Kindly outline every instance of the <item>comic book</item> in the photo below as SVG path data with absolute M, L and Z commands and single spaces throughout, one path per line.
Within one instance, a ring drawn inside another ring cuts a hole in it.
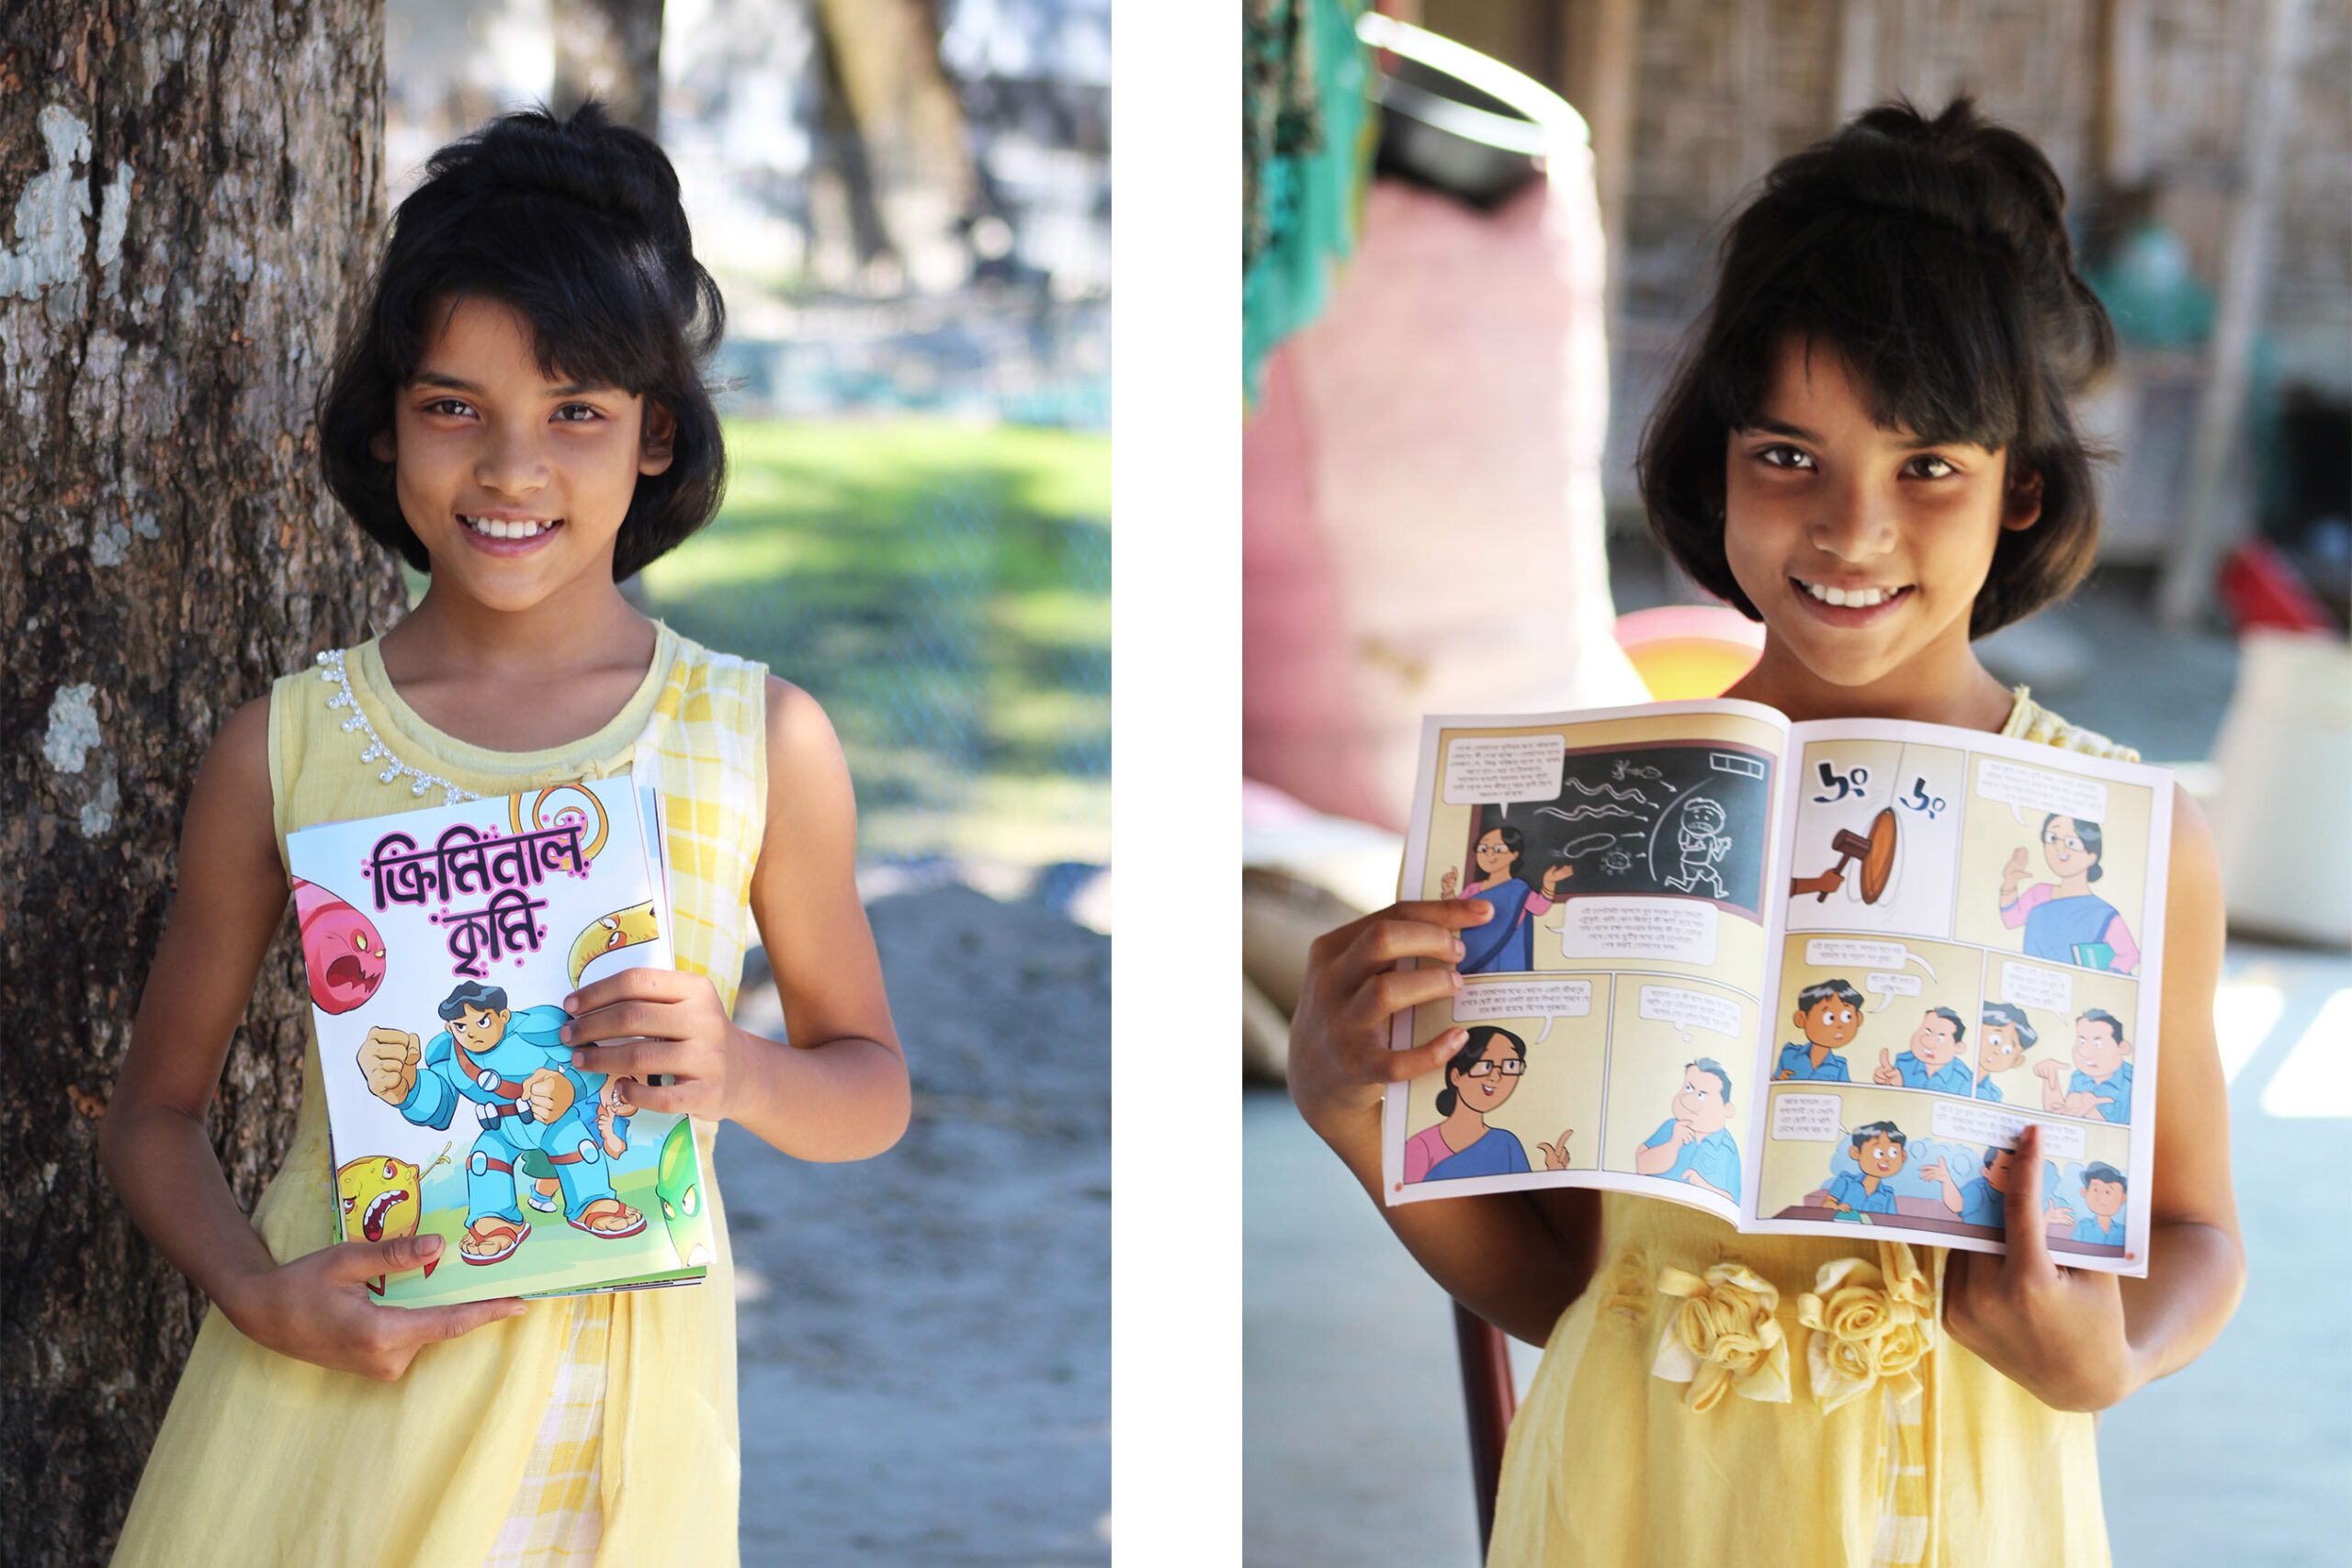
M 1402 880 L 1405 897 L 1483 899 L 1492 916 L 1463 932 L 1462 989 L 1396 1017 L 1392 1044 L 1408 1049 L 1462 1025 L 1470 1038 L 1442 1070 L 1388 1089 L 1384 1116 L 1385 1183 L 1389 1202 L 1568 1185 L 1671 1198 L 1757 1233 L 1802 1234 L 1848 1224 L 1914 1243 L 2001 1252 L 2018 1131 L 2042 1127 L 2044 1225 L 2059 1262 L 2140 1277 L 2146 1272 L 2148 1211 L 2137 1193 L 2151 1159 L 2172 787 L 2166 772 L 1949 727 L 1877 720 L 1792 722 L 1764 705 L 1724 699 L 1549 716 L 1428 717 Z
M 688 1117 L 629 1107 L 605 1074 L 576 1067 L 559 1036 L 565 999 L 581 987 L 632 967 L 674 968 L 662 801 L 657 789 L 623 776 L 296 830 L 287 841 L 330 1118 L 338 1232 L 345 1241 L 437 1233 L 446 1245 L 432 1267 L 369 1282 L 387 1304 L 420 1307 L 504 1296 L 549 1296 L 698 1282 L 714 1253 L 697 1151 Z

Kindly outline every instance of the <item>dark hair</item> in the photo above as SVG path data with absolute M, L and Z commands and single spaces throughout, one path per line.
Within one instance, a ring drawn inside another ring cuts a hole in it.
M 2092 1162 L 2086 1168 L 2082 1179 L 2085 1185 L 2094 1180 L 2103 1181 L 2124 1188 L 2128 1192 L 2128 1182 L 2123 1173 L 2106 1162 Z
M 1498 834 L 1505 849 L 1514 857 L 1510 868 L 1510 875 L 1519 875 L 1525 860 L 1525 835 L 1519 828 L 1506 824 L 1480 830 L 1473 847 L 1489 832 Z
M 390 466 L 371 454 L 370 441 L 391 426 L 395 396 L 414 376 L 430 333 L 429 311 L 476 296 L 509 305 L 527 320 L 541 371 L 621 389 L 668 412 L 675 425 L 671 465 L 659 475 L 639 475 L 615 547 L 615 579 L 625 580 L 701 528 L 716 512 L 725 486 L 721 428 L 700 369 L 722 337 L 725 307 L 715 283 L 694 257 L 675 172 L 655 141 L 611 120 L 593 100 L 561 122 L 542 108 L 503 115 L 434 154 L 423 184 L 401 203 L 362 310 L 345 328 L 317 414 L 323 473 L 331 491 L 365 532 L 424 571 L 430 557 L 401 512 Z
M 2014 1157 L 2017 1151 L 2012 1147 L 2007 1149 L 1998 1145 L 1987 1145 L 1984 1152 L 1984 1156 L 1981 1166 L 1987 1169 L 1996 1156 L 2007 1154 Z
M 2030 1050 L 2036 1043 L 2038 1036 L 2023 1008 L 2002 1002 L 1986 1001 L 1981 1007 L 1982 1022 L 1986 1027 L 2007 1026 L 2016 1030 L 2021 1049 Z
M 480 1013 L 509 1010 L 508 994 L 501 987 L 468 981 L 459 983 L 437 1007 L 438 1015 L 445 1021 L 453 1021 L 459 1020 L 468 1007 Z
M 2102 1022 L 2109 1026 L 2115 1040 L 2120 1043 L 2127 1043 L 2123 1027 L 2118 1019 L 2109 1011 L 2095 1007 L 2087 1009 L 2079 1016 L 2081 1020 L 2096 1022 Z
M 1954 1043 L 1958 1043 L 1965 1040 L 1965 1025 L 1961 1017 L 1955 1010 L 1948 1007 L 1938 1006 L 1927 1010 L 1927 1016 L 1939 1016 L 1951 1022 L 1954 1030 Z
M 1760 419 L 1781 344 L 1792 335 L 1840 358 L 1868 394 L 1872 420 L 1935 442 L 1963 442 L 2008 452 L 2013 482 L 2028 472 L 2041 479 L 2041 515 L 2030 528 L 2003 529 L 1971 615 L 1970 637 L 1982 637 L 2065 595 L 2090 567 L 2098 527 L 2094 447 L 2077 429 L 2068 404 L 2114 357 L 2108 314 L 2076 272 L 2058 175 L 2028 139 L 1983 118 L 1964 96 L 1930 120 L 1901 99 L 1869 109 L 1832 136 L 1777 164 L 1725 237 L 1714 294 L 1643 435 L 1636 468 L 1650 525 L 1662 546 L 1699 584 L 1756 620 L 1762 617 L 1730 572 L 1724 541 L 1726 439 Z
M 1907 1144 L 1907 1135 L 1901 1131 L 1897 1125 L 1888 1121 L 1880 1121 L 1862 1125 L 1849 1133 L 1849 1151 L 1856 1153 L 1874 1135 L 1883 1135 L 1898 1147 L 1905 1147 Z
M 1701 1058 L 1686 1064 L 1686 1073 L 1693 1068 L 1712 1074 L 1717 1077 L 1722 1087 L 1722 1098 L 1726 1105 L 1732 1104 L 1733 1096 L 1732 1080 L 1724 1068 L 1713 1058 Z
M 1864 997 L 1847 981 L 1841 978 L 1825 981 L 1804 988 L 1796 996 L 1797 1010 L 1807 1013 L 1823 1001 L 1835 998 L 1858 1009 L 1864 1004 Z
M 1481 1058 L 1488 1043 L 1497 1036 L 1506 1041 L 1523 1063 L 1526 1055 L 1525 1043 L 1513 1032 L 1497 1026 L 1480 1025 L 1470 1028 L 1466 1043 L 1449 1058 L 1444 1069 L 1445 1085 L 1437 1094 L 1436 1108 L 1441 1116 L 1450 1116 L 1459 1098 L 1451 1083 L 1451 1077 Z
M 2099 862 L 2103 857 L 2103 835 L 2098 824 L 2052 812 L 2046 816 L 2042 832 L 2046 835 L 2052 823 L 2063 818 L 2074 824 L 2075 836 L 2086 852 L 2095 857 L 2086 874 L 2086 881 L 2096 882 L 2102 877 L 2103 868 Z

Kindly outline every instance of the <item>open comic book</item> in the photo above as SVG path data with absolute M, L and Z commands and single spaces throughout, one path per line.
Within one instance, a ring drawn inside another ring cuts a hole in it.
M 2151 1156 L 2171 787 L 2166 772 L 1946 727 L 1863 719 L 1792 724 L 1769 707 L 1727 700 L 1545 716 L 1427 718 L 1402 884 L 1406 898 L 1483 898 L 1493 918 L 1464 931 L 1461 992 L 1396 1017 L 1393 1044 L 1407 1049 L 1464 1025 L 1472 1036 L 1446 1069 L 1387 1091 L 1384 1179 L 1390 1202 L 1562 1185 L 1605 1189 L 1689 1202 L 1753 1233 L 1803 1234 L 1849 1224 L 1916 1243 L 1999 1252 L 2016 1135 L 2029 1121 L 2041 1124 L 2046 1235 L 2061 1263 L 2143 1276 L 2148 1219 L 2143 1187 Z
M 435 1232 L 446 1243 L 433 1267 L 370 1283 L 388 1303 L 411 1306 L 698 1282 L 713 1253 L 698 1155 L 688 1117 L 629 1107 L 602 1073 L 576 1068 L 557 1032 L 568 1020 L 561 1004 L 576 988 L 631 967 L 673 968 L 660 793 L 625 776 L 313 828 L 290 833 L 288 845 L 330 1119 L 338 1229 L 345 1241 Z

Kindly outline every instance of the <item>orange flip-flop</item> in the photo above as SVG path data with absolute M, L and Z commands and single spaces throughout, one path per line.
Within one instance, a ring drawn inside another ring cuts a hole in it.
M 645 1228 L 646 1221 L 643 1212 L 639 1212 L 636 1224 L 627 1229 L 618 1231 L 600 1229 L 577 1218 L 567 1215 L 567 1223 L 574 1228 L 600 1239 L 620 1239 L 637 1235 Z M 587 1208 L 594 1208 L 596 1203 L 611 1201 L 623 1208 L 617 1199 L 601 1198 L 593 1201 Z
M 518 1228 L 512 1223 L 495 1216 L 490 1216 L 481 1223 L 506 1230 L 509 1238 L 502 1249 L 491 1253 L 477 1254 L 467 1251 L 461 1244 L 458 1249 L 459 1257 L 468 1264 L 484 1266 L 498 1263 L 511 1258 L 531 1233 L 532 1226 L 526 1222 Z M 469 1226 L 469 1232 L 477 1227 Z

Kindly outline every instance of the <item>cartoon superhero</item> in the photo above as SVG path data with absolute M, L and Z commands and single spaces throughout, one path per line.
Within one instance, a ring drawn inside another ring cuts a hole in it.
M 629 1121 L 636 1110 L 620 1098 L 618 1079 L 607 1078 L 598 1095 L 594 1119 L 599 1139 L 608 1158 L 618 1159 L 629 1147 Z M 543 1213 L 555 1213 L 560 1205 L 561 1189 L 559 1170 L 544 1150 L 526 1149 L 517 1162 L 523 1173 L 534 1179 L 532 1190 L 526 1194 L 530 1206 Z
M 370 1243 L 415 1235 L 421 1216 L 422 1173 L 415 1164 L 394 1157 L 370 1156 L 351 1161 L 338 1168 L 337 1186 L 346 1239 L 356 1232 Z M 382 1275 L 368 1281 L 368 1290 L 379 1296 L 385 1292 Z M 424 1274 L 429 1278 L 439 1259 L 437 1255 L 424 1265 Z M 427 1171 L 443 1162 L 437 1158 Z
M 571 984 L 577 987 L 587 964 L 608 952 L 653 941 L 658 934 L 653 904 L 650 901 L 597 918 L 580 932 L 569 952 L 568 969 Z
M 301 878 L 292 879 L 301 943 L 311 997 L 316 1006 L 332 1016 L 349 1012 L 372 998 L 385 976 L 386 958 L 384 942 L 368 917 L 331 892 Z
M 699 1190 L 698 1165 L 695 1158 L 690 1120 L 681 1116 L 665 1139 L 658 1159 L 656 1190 L 666 1228 L 683 1265 L 708 1265 L 713 1259 Z
M 464 981 L 437 1008 L 447 1027 L 422 1049 L 415 1034 L 379 1026 L 371 1030 L 356 1056 L 370 1090 L 415 1124 L 447 1129 L 463 1100 L 481 1127 L 467 1160 L 469 1214 L 458 1254 L 467 1264 L 492 1265 L 513 1256 L 531 1231 L 515 1202 L 514 1164 L 524 1150 L 542 1151 L 556 1170 L 568 1224 L 592 1236 L 616 1240 L 642 1231 L 645 1216 L 614 1196 L 603 1143 L 588 1122 L 604 1087 L 605 1075 L 577 1070 L 559 1032 L 569 1018 L 560 1007 L 541 1005 L 512 1012 L 503 988 Z

